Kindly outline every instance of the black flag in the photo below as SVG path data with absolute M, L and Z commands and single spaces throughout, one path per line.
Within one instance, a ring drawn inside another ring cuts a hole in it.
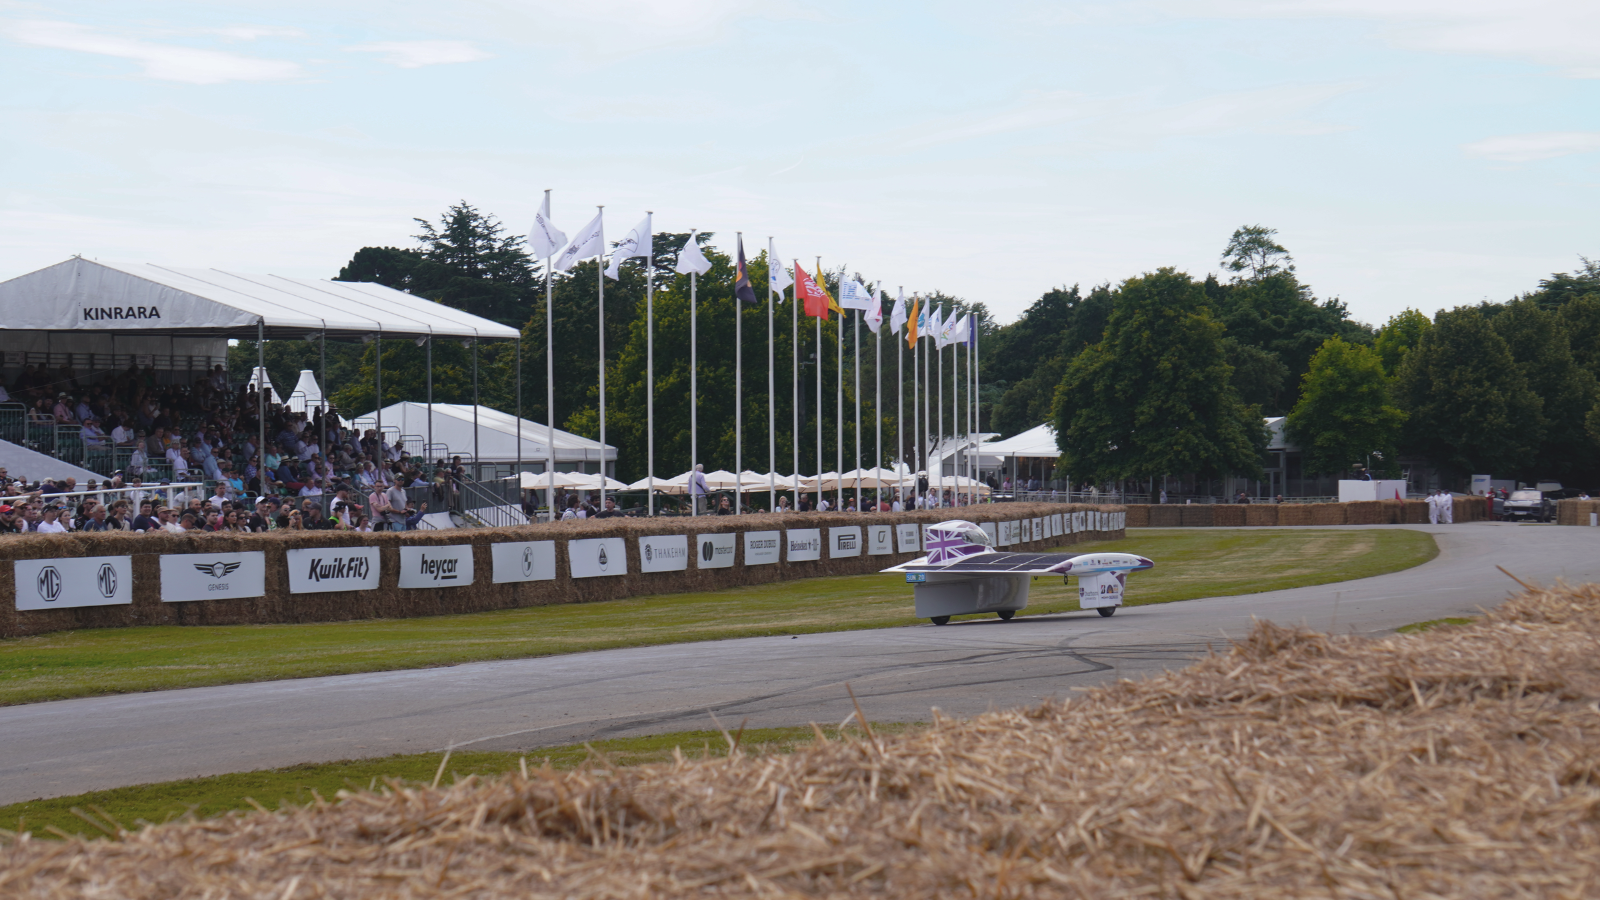
M 734 291 L 736 298 L 748 304 L 754 305 L 758 302 L 754 293 L 747 270 L 741 235 L 737 242 L 737 276 Z

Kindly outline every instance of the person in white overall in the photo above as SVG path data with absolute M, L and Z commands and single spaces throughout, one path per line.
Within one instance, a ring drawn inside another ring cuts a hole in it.
M 1440 516 L 1440 508 L 1438 491 L 1432 491 L 1426 499 L 1428 507 L 1428 518 L 1429 524 L 1438 524 Z
M 1441 491 L 1439 499 L 1440 515 L 1441 522 L 1444 524 L 1453 524 L 1454 496 L 1449 492 L 1445 491 Z

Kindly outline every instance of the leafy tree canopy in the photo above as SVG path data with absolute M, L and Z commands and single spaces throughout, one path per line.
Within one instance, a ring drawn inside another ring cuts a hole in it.
M 1249 272 L 1248 280 L 1257 280 L 1272 275 L 1294 273 L 1293 260 L 1286 248 L 1276 241 L 1277 230 L 1258 225 L 1239 227 L 1233 234 L 1221 257 L 1223 266 L 1233 273 Z
M 1406 353 L 1420 342 L 1422 336 L 1431 326 L 1430 320 L 1419 311 L 1409 308 L 1390 318 L 1378 334 L 1374 345 L 1386 373 L 1392 377 L 1397 371 Z
M 1288 437 L 1302 448 L 1306 470 L 1313 474 L 1338 474 L 1371 458 L 1373 468 L 1390 474 L 1398 472 L 1396 449 L 1406 414 L 1391 403 L 1390 384 L 1375 350 L 1334 337 L 1325 342 L 1312 359 L 1297 404 L 1287 417 Z

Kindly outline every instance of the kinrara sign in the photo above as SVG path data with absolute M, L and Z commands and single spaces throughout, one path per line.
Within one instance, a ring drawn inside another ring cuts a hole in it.
M 474 581 L 472 545 L 453 545 L 449 546 L 401 546 L 400 551 L 400 568 L 399 587 L 404 589 L 438 587 L 451 587 L 469 585 Z
M 286 552 L 290 589 L 291 593 L 309 593 L 376 589 L 379 584 L 379 549 L 375 547 L 331 547 L 325 548 L 291 549 Z

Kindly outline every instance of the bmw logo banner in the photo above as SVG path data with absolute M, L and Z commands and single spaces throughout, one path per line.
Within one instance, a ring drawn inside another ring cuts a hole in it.
M 504 542 L 491 545 L 493 572 L 492 583 L 510 583 L 554 580 L 556 576 L 555 541 L 535 541 L 531 542 Z
M 260 551 L 201 554 L 168 554 L 160 557 L 161 595 L 162 602 L 189 602 L 220 598 L 251 598 L 265 596 L 265 553 Z
M 131 556 L 62 559 L 17 560 L 14 564 L 16 610 L 32 610 L 132 604 L 132 583 Z

